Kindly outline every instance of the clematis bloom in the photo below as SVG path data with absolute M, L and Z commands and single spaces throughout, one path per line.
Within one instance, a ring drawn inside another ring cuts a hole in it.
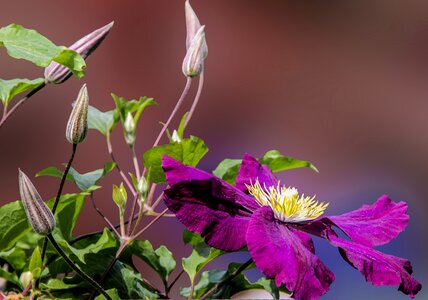
M 332 245 L 338 248 L 341 255 L 349 264 L 360 271 L 367 281 L 376 286 L 383 285 L 399 285 L 399 290 L 413 298 L 421 288 L 421 284 L 411 276 L 412 268 L 410 261 L 377 251 L 373 247 L 388 243 L 404 230 L 408 223 L 407 206 L 405 202 L 394 202 L 386 196 L 382 196 L 373 205 L 365 205 L 357 210 L 337 216 L 322 216 L 328 204 L 316 201 L 313 197 L 301 196 L 296 189 L 283 187 L 267 166 L 263 166 L 254 158 L 248 154 L 244 157 L 234 186 L 208 173 L 181 163 L 164 155 L 162 164 L 169 187 L 164 193 L 164 200 L 167 206 L 190 231 L 201 234 L 208 245 L 226 251 L 235 251 L 247 246 L 256 265 L 267 278 L 274 279 L 277 286 L 283 285 L 292 292 L 294 300 L 310 300 L 317 299 L 327 292 L 335 277 L 316 255 L 312 239 L 309 234 L 324 238 Z M 346 234 L 350 239 L 343 239 L 336 233 L 337 228 Z

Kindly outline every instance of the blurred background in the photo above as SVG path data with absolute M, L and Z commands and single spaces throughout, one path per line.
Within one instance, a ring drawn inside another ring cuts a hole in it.
M 279 175 L 286 184 L 295 186 L 306 194 L 317 194 L 319 199 L 330 202 L 327 214 L 339 214 L 373 202 L 384 193 L 396 201 L 405 200 L 409 205 L 410 223 L 405 232 L 380 250 L 412 260 L 415 275 L 423 284 L 428 280 L 427 263 L 428 153 L 427 121 L 428 107 L 428 20 L 426 16 L 428 2 L 385 0 L 336 1 L 226 0 L 207 1 L 193 0 L 192 4 L 206 30 L 209 53 L 206 63 L 206 82 L 201 101 L 186 133 L 202 137 L 211 149 L 199 166 L 210 172 L 224 158 L 240 158 L 246 152 L 258 157 L 273 148 L 286 155 L 309 160 L 319 168 L 319 174 L 307 169 L 284 172 Z M 159 121 L 165 121 L 184 87 L 185 79 L 181 72 L 181 63 L 185 53 L 184 1 L 159 0 L 99 1 L 3 1 L 0 13 L 1 27 L 14 22 L 37 30 L 58 44 L 69 45 L 83 35 L 114 20 L 116 25 L 101 47 L 88 59 L 87 75 L 80 81 L 73 78 L 59 86 L 48 86 L 29 101 L 0 130 L 0 204 L 18 199 L 17 167 L 31 175 L 48 166 L 60 166 L 68 160 L 72 148 L 65 140 L 65 126 L 74 100 L 81 85 L 87 82 L 91 104 L 104 111 L 114 108 L 110 92 L 129 98 L 153 96 L 160 106 L 146 109 L 137 139 L 137 150 L 140 156 L 152 144 L 160 129 Z M 325 299 L 407 299 L 394 287 L 374 287 L 340 258 L 338 251 L 323 241 L 316 240 L 317 253 L 337 277 Z M 177 260 L 191 252 L 181 240 L 183 226 L 174 218 L 166 218 L 156 224 L 143 236 L 157 245 L 164 244 L 175 250 Z M 104 138 L 97 132 L 91 130 L 86 141 L 79 147 L 74 166 L 80 173 L 96 169 L 109 160 Z M 42 76 L 42 71 L 27 62 L 13 60 L 0 48 L 0 77 L 6 79 L 18 77 L 36 78 Z M 113 221 L 118 219 L 117 209 L 110 196 L 112 183 L 121 183 L 116 171 L 108 178 L 100 183 L 106 188 L 95 196 L 99 206 Z M 75 234 L 101 229 L 104 223 L 89 204 L 85 206 Z M 123 169 L 131 170 L 131 156 L 118 128 L 113 136 L 114 151 Z M 46 177 L 33 180 L 45 199 L 54 197 L 59 180 Z M 209 266 L 223 268 L 233 259 L 245 261 L 247 257 L 233 254 Z M 415 299 L 428 299 L 428 292 L 423 289 Z M 181 113 L 188 109 L 193 98 L 189 97 Z M 68 193 L 76 190 L 70 182 L 65 188 Z M 180 285 L 189 284 L 183 275 Z M 144 273 L 155 282 L 153 273 Z M 258 274 L 251 272 L 254 280 Z

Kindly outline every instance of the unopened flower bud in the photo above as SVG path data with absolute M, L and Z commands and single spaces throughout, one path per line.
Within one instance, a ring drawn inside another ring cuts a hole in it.
M 189 77 L 193 77 L 197 76 L 202 72 L 203 68 L 204 59 L 206 58 L 207 54 L 207 49 L 204 30 L 205 26 L 201 26 L 192 41 L 188 49 L 185 57 L 183 61 L 182 70 L 185 76 Z
M 25 272 L 22 272 L 19 279 L 23 286 L 25 287 L 33 280 L 33 276 L 31 272 L 29 271 Z
M 85 138 L 87 133 L 88 126 L 87 121 L 87 117 L 89 101 L 88 91 L 85 83 L 80 90 L 77 98 L 75 102 L 67 124 L 66 133 L 66 137 L 68 141 L 72 144 L 78 144 L 82 142 Z
M 83 59 L 86 59 L 91 53 L 95 51 L 109 33 L 115 22 L 112 22 L 92 32 L 80 39 L 68 48 L 75 51 L 82 56 Z M 44 77 L 45 75 L 45 82 L 48 83 L 60 84 L 67 80 L 72 74 L 70 70 L 66 67 L 56 62 L 52 62 L 49 66 L 45 68 Z
M 129 111 L 126 118 L 126 119 L 124 123 L 125 139 L 126 143 L 131 146 L 134 145 L 135 141 L 135 128 L 136 128 L 134 119 L 131 113 Z
M 200 28 L 201 24 L 195 12 L 191 6 L 189 0 L 185 0 L 185 10 L 186 30 L 187 34 L 186 39 L 186 49 L 188 49 L 189 48 L 191 43 L 197 32 Z
M 43 201 L 36 189 L 28 177 L 19 169 L 19 188 L 22 202 L 26 213 L 30 223 L 36 233 L 43 235 L 47 235 L 51 233 L 55 226 L 55 221 L 54 216 L 50 210 Z
M 144 199 L 142 199 L 138 198 L 144 202 L 147 197 L 149 186 L 148 182 L 144 176 L 142 176 L 139 181 L 137 187 L 138 193 L 142 196 L 140 197 Z

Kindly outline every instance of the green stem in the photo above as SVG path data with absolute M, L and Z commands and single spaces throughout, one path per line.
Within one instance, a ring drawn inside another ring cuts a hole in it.
M 72 262 L 57 243 L 52 235 L 53 234 L 50 234 L 46 236 L 56 250 L 62 257 L 71 268 L 81 277 L 85 280 L 107 299 L 112 300 L 112 299 L 106 291 L 99 284 L 83 271 L 73 262 Z
M 209 290 L 198 299 L 200 300 L 204 300 L 206 299 L 213 294 L 221 287 L 231 281 L 237 276 L 244 271 L 253 263 L 253 259 L 251 258 L 243 264 L 237 269 L 227 277 L 222 280 L 216 284 Z
M 52 213 L 55 215 L 56 210 L 59 203 L 62 192 L 67 176 L 72 164 L 77 148 L 77 144 L 73 144 L 72 147 L 72 153 L 62 177 L 61 181 L 52 209 Z M 47 238 L 45 238 L 43 244 L 41 254 L 41 259 L 43 263 L 46 254 L 48 243 L 48 242 Z M 38 279 L 35 284 L 35 288 L 38 289 L 40 281 L 40 279 Z

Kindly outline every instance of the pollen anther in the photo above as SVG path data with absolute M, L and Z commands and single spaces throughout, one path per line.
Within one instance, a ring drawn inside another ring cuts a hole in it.
M 322 215 L 328 206 L 328 203 L 316 201 L 315 196 L 311 197 L 306 196 L 303 194 L 300 196 L 297 189 L 293 187 L 289 187 L 281 186 L 279 182 L 278 182 L 277 186 L 272 186 L 266 187 L 266 185 L 262 186 L 257 179 L 254 184 L 246 185 L 249 192 L 255 199 L 260 206 L 271 206 L 276 218 L 283 222 L 298 223 L 315 219 Z

